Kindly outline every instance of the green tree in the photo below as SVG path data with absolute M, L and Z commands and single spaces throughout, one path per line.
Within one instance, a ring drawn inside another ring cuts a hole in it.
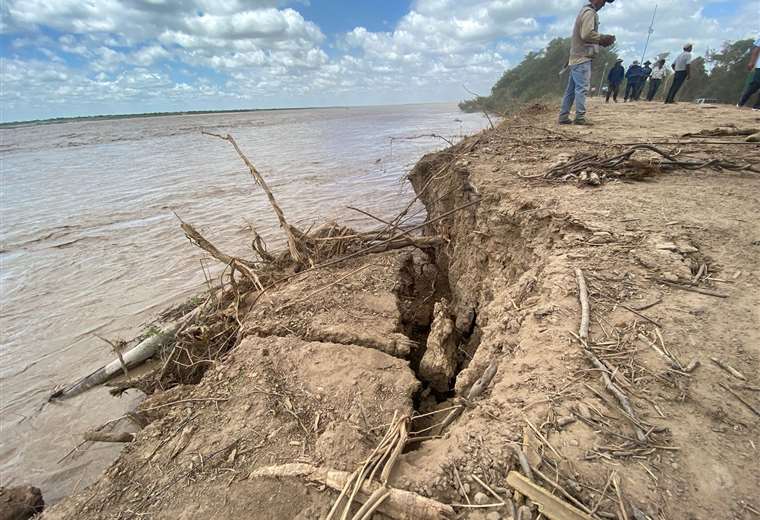
M 569 72 L 565 70 L 560 76 L 559 72 L 566 67 L 570 50 L 570 38 L 558 38 L 551 41 L 546 48 L 540 51 L 528 53 L 519 65 L 505 72 L 493 87 L 490 96 L 477 98 L 460 103 L 460 108 L 465 111 L 477 111 L 485 109 L 496 112 L 504 112 L 522 104 L 550 97 L 554 98 L 562 95 L 566 86 Z M 605 64 L 613 65 L 618 56 L 613 50 L 602 49 L 595 61 L 592 73 L 591 87 L 598 90 L 605 71 Z
M 709 95 L 724 103 L 736 103 L 749 77 L 746 67 L 753 45 L 753 40 L 747 39 L 725 44 L 720 52 L 714 53 L 707 57 L 713 66 L 710 76 Z

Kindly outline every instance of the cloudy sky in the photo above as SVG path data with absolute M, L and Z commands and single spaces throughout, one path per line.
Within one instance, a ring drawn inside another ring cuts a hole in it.
M 584 0 L 48 0 L 1 0 L 0 5 L 0 44 L 2 51 L 0 106 L 2 122 L 62 116 L 190 110 L 457 101 L 468 96 L 461 85 L 485 94 L 506 68 L 516 65 L 527 51 L 541 49 L 552 37 L 569 35 L 572 21 Z M 649 56 L 665 51 L 676 52 L 686 40 L 693 41 L 698 55 L 727 41 L 756 36 L 760 29 L 760 0 L 619 0 L 601 10 L 602 31 L 617 34 L 619 51 L 626 57 L 640 57 L 655 3 L 660 4 Z

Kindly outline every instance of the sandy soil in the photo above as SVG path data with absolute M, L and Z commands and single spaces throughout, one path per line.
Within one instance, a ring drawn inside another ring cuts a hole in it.
M 758 519 L 760 411 L 760 175 L 747 171 L 659 167 L 654 152 L 642 151 L 621 171 L 587 170 L 602 175 L 597 187 L 574 178 L 547 180 L 542 175 L 563 160 L 565 165 L 582 154 L 617 155 L 634 143 L 668 141 L 657 146 L 679 161 L 715 159 L 760 165 L 759 145 L 739 144 L 743 137 L 679 138 L 684 133 L 728 126 L 760 128 L 760 115 L 727 107 L 648 104 L 606 105 L 591 103 L 592 127 L 557 127 L 554 112 L 536 107 L 448 150 L 423 159 L 409 177 L 433 218 L 477 200 L 481 201 L 429 226 L 428 232 L 445 238 L 436 250 L 391 252 L 360 258 L 283 287 L 263 297 L 244 319 L 245 339 L 226 359 L 208 370 L 199 385 L 178 387 L 152 396 L 140 407 L 151 420 L 97 484 L 51 508 L 44 518 L 323 518 L 338 494 L 297 478 L 249 478 L 255 469 L 282 463 L 299 462 L 351 472 L 375 447 L 394 414 L 428 413 L 457 405 L 492 362 L 498 367 L 492 383 L 442 432 L 438 413 L 411 423 L 427 440 L 408 443 L 389 484 L 449 504 L 496 503 L 481 481 L 503 498 L 539 511 L 505 483 L 509 471 L 520 470 L 518 454 L 524 452 L 538 484 L 604 519 Z M 575 270 L 580 268 L 589 287 L 591 318 L 587 349 L 577 338 L 581 314 Z M 459 518 L 510 518 L 509 507 L 454 507 Z M 631 401 L 626 413 L 588 355 L 592 353 L 614 385 Z

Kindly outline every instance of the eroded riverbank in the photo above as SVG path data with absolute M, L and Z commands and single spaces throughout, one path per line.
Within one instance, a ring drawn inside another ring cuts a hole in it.
M 427 210 L 426 243 L 415 248 L 360 255 L 315 271 L 285 268 L 289 279 L 260 295 L 254 291 L 233 304 L 241 341 L 229 354 L 210 364 L 197 385 L 180 385 L 150 397 L 139 408 L 150 422 L 95 485 L 49 510 L 46 518 L 194 518 L 246 516 L 252 518 L 324 518 L 339 496 L 308 467 L 352 473 L 377 448 L 394 418 L 407 417 L 408 434 L 387 475 L 388 489 L 408 491 L 414 500 L 429 499 L 464 518 L 509 518 L 513 506 L 534 519 L 545 499 L 523 496 L 506 479 L 517 470 L 585 515 L 597 518 L 753 518 L 760 478 L 754 469 L 758 442 L 757 375 L 760 371 L 758 234 L 758 146 L 739 144 L 741 138 L 681 138 L 684 133 L 728 126 L 760 126 L 756 115 L 727 108 L 637 106 L 594 107 L 598 127 L 555 129 L 552 115 L 540 108 L 420 161 L 409 178 Z M 590 327 L 587 339 L 580 329 L 579 274 L 588 289 Z M 606 160 L 629 151 L 630 143 L 655 142 L 671 159 L 644 148 L 608 169 Z M 389 498 L 377 510 L 394 518 L 419 518 Z M 573 164 L 594 157 L 584 171 L 572 172 Z

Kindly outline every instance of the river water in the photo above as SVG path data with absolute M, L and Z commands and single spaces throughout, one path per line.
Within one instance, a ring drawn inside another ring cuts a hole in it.
M 277 223 L 263 193 L 255 185 L 229 143 L 200 134 L 201 129 L 232 134 L 268 182 L 290 222 L 304 227 L 330 217 L 358 227 L 376 224 L 345 208 L 353 204 L 384 218 L 394 216 L 412 197 L 404 175 L 423 154 L 446 145 L 440 138 L 390 139 L 439 133 L 452 141 L 486 126 L 481 115 L 461 114 L 454 105 L 434 105 L 293 110 L 89 121 L 0 129 L 0 485 L 32 484 L 41 488 L 48 504 L 90 483 L 117 455 L 119 447 L 99 445 L 59 462 L 81 439 L 82 433 L 122 414 L 141 398 L 132 392 L 116 400 L 103 387 L 63 403 L 47 404 L 47 396 L 58 386 L 79 378 L 114 358 L 109 347 L 95 336 L 130 339 L 161 310 L 198 292 L 205 282 L 200 263 L 203 254 L 185 239 L 174 213 L 194 225 L 223 251 L 249 257 L 250 223 L 274 246 L 279 242 Z

